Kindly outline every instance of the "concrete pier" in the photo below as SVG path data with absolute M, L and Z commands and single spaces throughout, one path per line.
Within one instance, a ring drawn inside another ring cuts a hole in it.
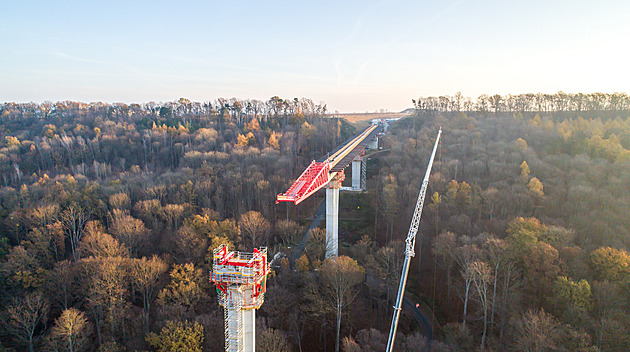
M 339 196 L 340 182 L 338 181 L 338 177 L 334 177 L 332 181 L 330 181 L 326 189 L 326 258 L 338 257 L 338 225 L 339 203 Z
M 362 167 L 362 158 L 361 156 L 357 156 L 352 162 L 352 189 L 357 191 L 361 189 L 362 187 L 361 183 Z
M 255 317 L 256 309 L 248 309 L 242 310 L 243 330 L 243 352 L 255 352 L 255 334 L 256 336 L 255 327 Z

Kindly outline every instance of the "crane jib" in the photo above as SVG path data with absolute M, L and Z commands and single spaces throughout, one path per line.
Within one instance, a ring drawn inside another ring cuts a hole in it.
M 400 283 L 392 320 L 386 352 L 392 352 L 400 313 L 402 307 L 402 303 L 411 259 L 415 254 L 415 250 L 414 252 L 416 235 L 418 230 L 424 201 L 428 185 L 429 178 L 433 162 L 437 149 L 442 131 L 440 127 L 436 140 L 424 178 L 419 194 L 409 230 L 406 240 L 405 258 L 402 271 Z

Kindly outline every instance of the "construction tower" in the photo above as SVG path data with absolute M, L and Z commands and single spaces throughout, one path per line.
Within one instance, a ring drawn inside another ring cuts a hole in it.
M 214 249 L 211 277 L 211 281 L 216 284 L 219 302 L 224 309 L 225 335 L 225 352 L 255 352 L 255 310 L 262 306 L 266 289 L 266 277 L 269 272 L 269 264 L 267 260 L 267 248 L 254 249 L 254 253 L 246 253 L 234 251 L 230 252 L 226 243 Z

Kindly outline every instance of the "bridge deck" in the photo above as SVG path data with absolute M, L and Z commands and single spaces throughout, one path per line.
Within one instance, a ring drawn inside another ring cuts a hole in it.
M 356 156 L 362 153 L 373 138 L 375 138 L 378 133 L 382 131 L 382 126 L 378 125 L 378 127 L 369 133 L 367 137 L 363 138 L 348 154 L 341 159 L 331 168 L 331 172 L 338 172 L 346 168 L 352 161 Z M 348 143 L 352 141 L 352 139 L 356 138 L 360 134 L 343 143 L 341 147 L 346 147 Z
M 324 187 L 330 180 L 330 175 L 341 171 L 350 164 L 355 157 L 364 151 L 367 145 L 382 129 L 382 125 L 371 125 L 360 133 L 346 141 L 318 161 L 313 161 L 287 191 L 277 196 L 276 203 L 283 201 L 292 202 L 296 205 L 318 190 Z

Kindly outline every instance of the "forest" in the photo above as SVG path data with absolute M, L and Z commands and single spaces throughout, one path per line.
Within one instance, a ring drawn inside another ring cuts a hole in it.
M 630 99 L 626 93 L 557 94 L 483 95 L 474 100 L 457 95 L 412 99 L 414 114 L 391 123 L 389 132 L 380 139 L 382 150 L 367 154 L 367 193 L 341 193 L 339 258 L 326 260 L 325 228 L 314 229 L 304 250 L 294 261 L 292 255 L 325 195 L 321 191 L 299 205 L 275 204 L 276 195 L 285 191 L 306 166 L 361 130 L 364 124 L 327 117 L 327 105 L 307 99 L 285 99 L 275 96 L 266 101 L 231 98 L 197 103 L 184 98 L 172 102 L 143 104 L 59 102 L 3 103 L 0 113 L 0 351 L 224 351 L 223 311 L 209 277 L 213 249 L 224 243 L 239 251 L 265 246 L 274 260 L 263 305 L 256 315 L 257 351 L 384 351 L 404 254 L 404 242 L 422 180 L 439 127 L 443 132 L 431 177 L 405 297 L 417 306 L 422 319 L 412 310 L 402 310 L 395 351 L 630 351 Z

